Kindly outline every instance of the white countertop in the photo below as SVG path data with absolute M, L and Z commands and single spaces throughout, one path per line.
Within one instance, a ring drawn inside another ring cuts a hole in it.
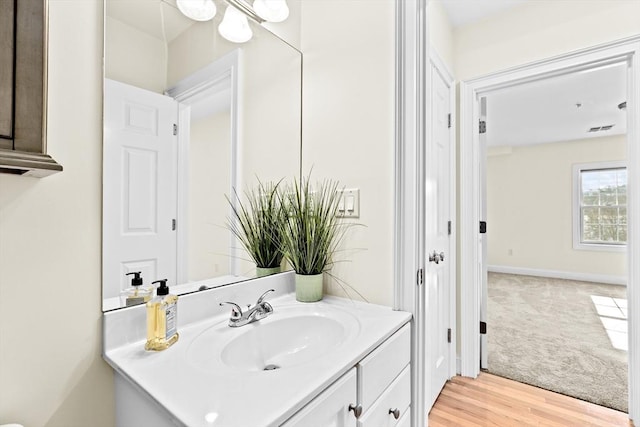
M 148 352 L 144 350 L 144 340 L 126 344 L 116 348 L 106 350 L 104 357 L 114 369 L 141 389 L 162 406 L 178 421 L 186 426 L 229 427 L 241 427 L 278 426 L 286 420 L 396 331 L 410 320 L 412 314 L 393 310 L 387 307 L 357 302 L 346 299 L 326 296 L 322 301 L 315 303 L 299 303 L 295 301 L 295 295 L 291 293 L 269 300 L 275 310 L 272 315 L 258 322 L 273 322 L 278 320 L 278 309 L 298 305 L 302 309 L 327 308 L 346 311 L 358 319 L 359 331 L 327 354 L 311 362 L 272 371 L 243 372 L 226 369 L 209 369 L 193 362 L 193 356 L 189 351 L 197 337 L 214 329 L 223 333 L 234 334 L 253 325 L 236 328 L 225 327 L 229 315 L 220 315 L 181 327 L 179 341 L 168 349 L 160 352 Z

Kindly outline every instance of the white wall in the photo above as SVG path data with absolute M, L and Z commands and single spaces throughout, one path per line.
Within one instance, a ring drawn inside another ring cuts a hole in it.
M 335 179 L 348 188 L 360 188 L 360 214 L 358 221 L 366 226 L 353 230 L 345 244 L 349 251 L 340 256 L 350 261 L 336 266 L 334 273 L 359 291 L 371 302 L 392 305 L 393 301 L 394 116 L 395 4 L 393 0 L 376 1 L 362 0 L 343 1 L 327 0 L 302 2 L 302 49 L 304 53 L 303 120 L 303 170 L 306 175 L 313 167 L 312 180 L 326 178 Z M 330 286 L 329 292 L 343 294 L 338 286 Z
M 487 164 L 487 220 L 490 230 L 488 237 L 488 265 L 545 270 L 620 278 L 626 277 L 626 252 L 614 252 L 578 250 L 573 248 L 573 164 L 624 160 L 626 156 L 626 137 L 618 136 L 518 147 L 496 147 L 489 150 Z
M 102 34 L 102 2 L 95 0 L 50 0 L 49 54 L 48 151 L 64 168 L 63 172 L 41 179 L 36 179 L 0 174 L 0 385 L 0 423 L 19 422 L 28 427 L 77 427 L 114 425 L 113 372 L 101 358 L 101 234 Z

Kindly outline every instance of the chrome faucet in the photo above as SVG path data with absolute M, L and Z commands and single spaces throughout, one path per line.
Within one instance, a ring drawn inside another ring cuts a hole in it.
M 220 306 L 227 305 L 231 305 L 232 307 L 230 319 L 228 323 L 230 327 L 239 327 L 263 319 L 273 313 L 273 306 L 264 300 L 267 294 L 276 291 L 273 289 L 269 289 L 260 296 L 254 306 L 249 305 L 246 311 L 244 313 L 238 304 L 231 302 L 224 302 L 220 303 Z

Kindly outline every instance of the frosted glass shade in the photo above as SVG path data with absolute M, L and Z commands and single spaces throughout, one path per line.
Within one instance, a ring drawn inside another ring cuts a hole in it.
M 216 13 L 216 6 L 213 0 L 177 0 L 176 4 L 181 13 L 191 19 L 198 21 L 207 21 L 213 19 Z
M 225 12 L 223 19 L 218 28 L 218 30 L 221 36 L 230 41 L 236 43 L 243 43 L 251 39 L 252 35 L 253 35 L 246 16 L 232 6 L 228 6 Z
M 255 0 L 253 7 L 257 14 L 268 22 L 283 22 L 289 15 L 289 9 L 286 0 Z

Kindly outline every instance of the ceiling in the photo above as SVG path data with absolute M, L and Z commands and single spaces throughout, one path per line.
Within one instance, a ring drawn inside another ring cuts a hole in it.
M 515 146 L 585 139 L 626 133 L 626 110 L 619 109 L 618 105 L 626 100 L 626 85 L 627 71 L 626 62 L 591 70 L 578 72 L 528 83 L 487 93 L 487 145 L 492 146 Z M 609 129 L 589 132 L 590 128 L 599 128 L 604 126 L 613 126 Z
M 489 146 L 505 146 L 526 145 L 584 139 L 626 133 L 626 110 L 620 110 L 617 105 L 626 100 L 626 65 L 620 64 L 592 70 L 574 73 L 524 84 L 487 93 L 487 142 Z M 534 0 L 441 0 L 454 28 L 472 24 L 492 17 L 492 16 Z M 588 133 L 589 129 L 612 125 L 611 129 Z

